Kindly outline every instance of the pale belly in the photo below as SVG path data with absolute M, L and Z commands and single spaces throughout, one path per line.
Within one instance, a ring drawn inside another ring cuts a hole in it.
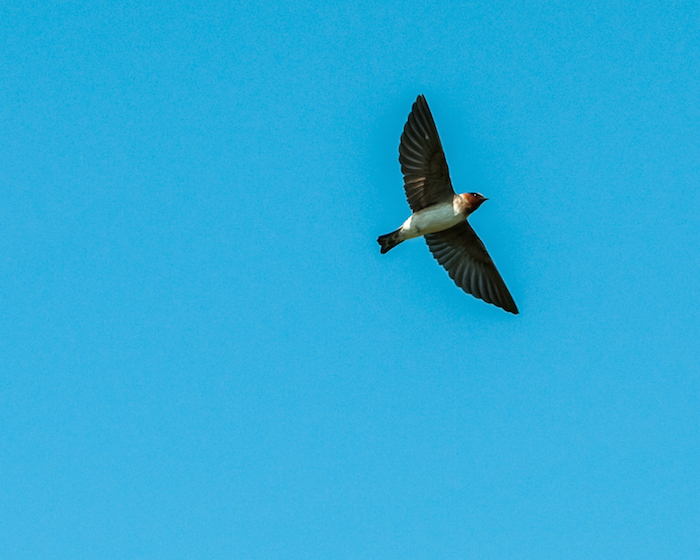
M 461 222 L 465 219 L 464 215 L 456 210 L 451 203 L 443 203 L 425 209 L 415 213 L 405 221 L 401 228 L 402 238 L 409 239 L 421 236 L 430 233 L 434 233 L 448 229 Z

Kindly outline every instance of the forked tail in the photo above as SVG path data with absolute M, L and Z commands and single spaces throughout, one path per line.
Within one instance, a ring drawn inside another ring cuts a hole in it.
M 381 246 L 381 253 L 383 254 L 387 252 L 394 247 L 403 241 L 399 236 L 400 229 L 393 232 L 379 237 L 378 241 Z

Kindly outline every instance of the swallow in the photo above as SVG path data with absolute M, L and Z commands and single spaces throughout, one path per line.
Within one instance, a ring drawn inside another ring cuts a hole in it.
M 382 255 L 405 240 L 423 236 L 434 257 L 447 271 L 456 284 L 467 293 L 499 307 L 510 313 L 519 314 L 514 301 L 485 247 L 466 219 L 488 199 L 476 192 L 456 194 L 452 186 L 447 163 L 435 123 L 424 96 L 420 95 L 414 103 L 401 137 L 399 149 L 399 160 L 404 178 L 404 188 L 412 214 L 397 231 L 378 237 Z

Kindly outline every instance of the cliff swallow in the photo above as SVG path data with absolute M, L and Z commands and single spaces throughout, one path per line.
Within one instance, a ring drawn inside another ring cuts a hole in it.
M 399 149 L 399 160 L 404 178 L 404 188 L 412 214 L 397 231 L 378 237 L 382 255 L 406 239 L 424 236 L 430 250 L 439 263 L 445 268 L 456 284 L 466 292 L 489 303 L 494 304 L 513 314 L 519 313 L 511 295 L 482 242 L 467 221 L 468 216 L 478 208 L 487 199 L 478 192 L 455 194 L 452 185 L 446 160 L 436 126 L 424 96 L 420 95 L 413 106 L 401 138 Z

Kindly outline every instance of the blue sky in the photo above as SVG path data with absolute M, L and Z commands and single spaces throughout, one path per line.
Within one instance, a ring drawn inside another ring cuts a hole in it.
M 700 342 L 700 5 L 695 3 L 555 2 L 360 2 L 339 6 L 317 3 L 60 2 L 38 6 L 9 1 L 0 8 L 0 460 L 0 556 L 13 559 L 374 558 L 604 559 L 700 557 Z M 413 240 L 382 256 L 375 238 L 398 227 L 408 215 L 398 160 L 398 141 L 416 95 L 425 94 L 435 117 L 457 192 L 480 191 L 490 199 L 469 219 L 489 250 L 521 311 L 517 317 L 462 293 L 432 258 L 423 240 Z

